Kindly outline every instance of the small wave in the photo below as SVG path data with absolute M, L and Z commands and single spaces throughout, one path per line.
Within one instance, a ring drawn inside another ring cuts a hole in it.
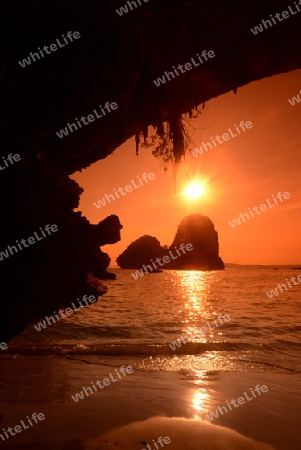
M 151 356 L 198 355 L 207 352 L 237 352 L 258 350 L 258 346 L 248 343 L 218 342 L 216 343 L 189 343 L 173 350 L 170 348 L 169 344 L 154 343 L 134 344 L 122 344 L 118 343 L 90 345 L 80 344 L 69 344 L 45 346 L 34 346 L 29 344 L 20 346 L 12 344 L 6 354 L 15 354 L 28 356 L 31 355 L 63 355 L 67 354 L 82 355 L 125 356 L 139 356 L 144 357 Z M 277 346 L 268 344 L 264 344 L 259 347 L 262 352 L 277 352 Z

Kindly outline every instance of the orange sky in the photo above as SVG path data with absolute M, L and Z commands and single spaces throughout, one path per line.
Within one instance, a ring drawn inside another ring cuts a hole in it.
M 151 154 L 151 149 L 141 149 L 139 156 L 135 156 L 135 144 L 133 138 L 127 141 L 110 156 L 71 176 L 84 188 L 79 208 L 92 224 L 96 224 L 110 214 L 118 215 L 124 228 L 121 232 L 122 239 L 119 243 L 101 248 L 111 256 L 111 266 L 116 266 L 116 258 L 132 241 L 145 234 L 157 237 L 162 245 L 170 245 L 181 220 L 190 213 L 200 213 L 210 217 L 219 235 L 220 255 L 225 263 L 236 262 L 242 264 L 301 264 L 301 150 L 301 103 L 291 107 L 287 99 L 296 96 L 301 88 L 301 70 L 255 82 L 239 89 L 237 94 L 229 93 L 207 103 L 199 118 L 192 121 L 193 127 L 200 130 L 190 129 L 194 144 L 192 149 L 227 131 L 229 127 L 234 131 L 234 123 L 252 121 L 253 128 L 223 143 L 197 158 L 188 153 L 178 172 L 178 186 L 184 186 L 197 174 L 206 184 L 206 195 L 193 202 L 180 195 L 174 195 L 172 171 L 164 172 L 163 167 Z M 250 209 L 266 202 L 267 197 L 272 204 L 272 197 L 280 191 L 290 193 L 290 199 L 262 213 L 234 228 L 227 223 Z M 98 209 L 92 204 L 119 187 L 123 188 L 133 180 L 137 183 L 137 176 L 141 177 L 144 172 L 155 174 L 156 179 Z

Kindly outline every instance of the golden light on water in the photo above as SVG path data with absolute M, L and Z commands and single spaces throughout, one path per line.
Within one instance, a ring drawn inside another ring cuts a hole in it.
M 209 394 L 207 393 L 205 388 L 199 388 L 199 391 L 196 391 L 192 399 L 192 405 L 194 409 L 197 413 L 207 411 L 208 407 L 207 408 L 208 402 L 210 398 Z
M 209 412 L 211 401 L 211 397 L 209 393 L 208 382 L 206 379 L 206 373 L 202 371 L 195 371 L 195 377 L 198 378 L 194 386 L 198 389 L 193 393 L 191 400 L 191 405 L 193 409 L 194 414 L 193 415 L 194 419 L 200 419 L 205 420 L 205 414 Z
M 188 336 L 192 342 L 200 342 L 204 343 L 208 341 L 209 335 L 200 335 L 200 327 L 204 325 L 212 316 L 213 309 L 211 305 L 207 303 L 210 290 L 211 283 L 214 283 L 216 275 L 200 271 L 181 271 L 176 274 L 179 281 L 178 287 L 182 293 L 183 302 L 180 313 L 183 325 L 182 334 Z

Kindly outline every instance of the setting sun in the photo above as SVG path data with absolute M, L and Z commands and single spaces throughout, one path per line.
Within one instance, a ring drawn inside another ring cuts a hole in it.
M 189 184 L 184 191 L 184 194 L 185 196 L 190 198 L 191 199 L 195 199 L 203 195 L 204 195 L 205 191 L 204 185 L 198 182 L 192 182 L 194 183 Z

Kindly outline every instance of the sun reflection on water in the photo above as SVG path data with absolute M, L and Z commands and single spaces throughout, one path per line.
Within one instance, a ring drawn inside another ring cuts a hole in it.
M 205 413 L 209 413 L 210 397 L 206 384 L 204 372 L 196 372 L 196 376 L 200 378 L 196 382 L 197 389 L 194 393 L 191 400 L 191 407 L 192 405 L 194 415 L 193 416 L 194 419 L 204 419 Z
M 219 280 L 217 272 L 199 271 L 178 271 L 176 275 L 179 289 L 181 293 L 182 303 L 179 309 L 182 325 L 182 335 L 187 335 L 192 343 L 202 343 L 213 342 L 221 339 L 222 330 L 219 327 L 215 328 L 213 322 L 223 310 L 223 305 L 219 298 L 215 295 L 213 287 Z M 193 374 L 194 391 L 190 400 L 193 413 L 195 419 L 207 420 L 206 416 L 212 408 L 211 401 L 210 389 L 207 371 L 200 370 L 193 364 L 195 368 L 189 367 Z M 206 352 L 202 358 L 202 362 L 199 366 L 203 365 L 204 359 L 209 358 L 211 367 L 214 367 L 214 361 L 219 358 L 216 352 L 209 354 Z
M 212 301 L 211 286 L 218 281 L 217 275 L 215 272 L 193 271 L 182 271 L 177 273 L 180 288 L 182 292 L 183 303 L 182 307 L 179 311 L 182 317 L 183 328 L 182 333 L 188 336 L 192 342 L 206 343 L 209 339 L 214 337 L 214 334 L 210 333 L 201 333 L 200 328 L 206 325 L 207 321 L 212 321 L 220 312 L 215 311 L 215 306 Z

